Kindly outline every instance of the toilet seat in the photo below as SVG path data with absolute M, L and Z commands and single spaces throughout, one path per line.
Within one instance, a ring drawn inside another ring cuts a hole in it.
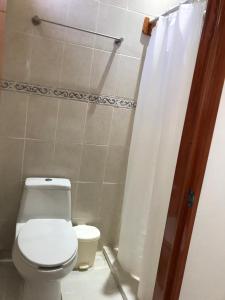
M 36 265 L 40 267 L 44 267 L 48 268 L 61 266 L 71 259 L 76 254 L 78 245 L 76 235 L 70 223 L 65 220 L 61 219 L 33 219 L 25 223 L 19 233 L 17 237 L 17 244 L 20 251 L 23 256 L 31 263 Z

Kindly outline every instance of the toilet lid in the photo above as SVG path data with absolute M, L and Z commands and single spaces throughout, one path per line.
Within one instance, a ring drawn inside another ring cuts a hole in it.
M 25 258 L 34 264 L 45 267 L 52 267 L 61 265 L 73 257 L 77 250 L 78 244 L 76 234 L 72 228 L 71 224 L 64 220 L 60 219 L 34 219 L 28 221 L 23 227 L 19 233 L 17 239 L 18 246 L 21 252 Z

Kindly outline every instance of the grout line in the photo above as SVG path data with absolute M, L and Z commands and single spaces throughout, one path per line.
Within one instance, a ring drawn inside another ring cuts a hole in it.
M 100 14 L 100 11 L 101 1 L 98 1 L 98 6 L 96 16 L 95 28 L 95 32 L 97 32 L 98 26 L 98 22 Z M 96 45 L 97 39 L 98 38 L 96 34 L 94 37 L 93 48 L 96 49 Z
M 83 44 L 81 44 L 77 42 L 73 42 L 61 40 L 54 37 L 54 38 L 49 37 L 45 37 L 38 35 L 34 35 L 30 33 L 25 33 L 20 31 L 14 30 L 10 32 L 13 32 L 18 33 L 32 37 L 42 39 L 46 39 L 52 41 L 56 41 L 69 46 L 76 46 L 86 48 L 88 49 L 100 51 L 108 53 L 112 53 L 113 51 L 114 50 L 109 50 L 98 48 L 96 46 L 96 39 L 95 37 L 95 42 L 92 44 L 95 46 L 91 47 Z M 141 59 L 141 55 L 139 56 L 130 55 L 124 54 L 120 52 L 117 53 L 117 54 L 138 59 Z
M 0 263 L 11 263 L 14 261 L 10 258 L 5 258 L 7 259 L 0 259 Z
M 0 138 L 4 139 L 5 138 L 10 139 L 21 140 L 25 140 L 27 139 L 23 137 L 19 137 L 9 136 L 1 135 Z
M 34 34 L 33 36 L 34 30 L 32 26 L 32 34 L 24 33 L 23 31 L 23 35 L 26 37 L 27 34 L 29 38 L 29 42 L 31 42 L 30 51 L 30 53 L 29 53 L 27 61 L 26 60 L 26 64 L 28 60 L 29 65 L 28 74 L 28 80 L 26 81 L 31 81 L 32 73 L 31 67 L 33 54 L 34 46 L 34 38 L 33 40 Z M 32 36 L 32 41 L 31 39 Z M 21 32 L 20 33 L 21 35 Z
M 91 146 L 96 146 L 103 147 L 108 145 L 106 144 L 97 144 L 89 143 L 84 141 L 84 145 Z
M 91 58 L 91 62 L 89 74 L 89 80 L 88 84 L 89 92 L 91 93 L 92 88 L 92 84 L 93 68 L 94 64 L 95 52 L 95 48 L 93 48 L 92 51 Z
M 127 12 L 135 13 L 144 17 L 147 16 L 153 18 L 155 18 L 159 16 L 157 15 L 149 15 L 147 11 L 146 13 L 144 12 L 138 11 L 138 9 L 129 9 L 129 5 L 127 0 L 127 2 L 125 6 L 126 7 L 123 7 L 109 3 L 105 3 L 100 1 L 100 5 L 107 6 L 115 8 L 126 11 Z
M 88 112 L 89 104 L 87 103 L 85 112 L 84 121 L 83 135 L 83 139 L 81 145 L 81 152 L 80 161 L 78 173 L 78 178 L 80 178 L 81 173 L 81 169 L 83 157 L 84 148 L 85 144 L 84 142 L 85 140 L 85 135 L 87 122 L 87 118 Z
M 49 37 L 38 35 L 34 33 L 25 32 L 17 30 L 10 30 L 9 33 L 16 32 L 14 33 L 19 33 L 25 36 L 28 36 L 34 38 L 47 40 L 51 41 L 55 41 L 64 45 L 75 45 L 79 47 L 82 47 L 90 49 L 102 51 L 111 53 L 112 51 L 99 48 L 96 45 L 97 37 L 95 36 L 93 43 L 93 47 L 82 44 L 82 43 L 70 41 L 63 39 L 57 39 L 57 37 L 56 36 L 52 37 Z M 138 58 L 140 59 L 141 58 L 141 54 L 140 56 L 129 55 L 123 54 L 124 56 Z M 100 9 L 99 7 L 97 14 L 96 23 L 95 27 L 97 30 L 97 21 L 99 17 L 99 13 Z M 31 55 L 33 51 L 33 44 L 32 42 L 31 49 Z M 106 5 L 108 5 L 113 7 L 117 7 L 117 8 L 119 7 L 107 4 L 103 4 Z M 143 14 L 143 17 L 147 15 L 145 14 Z M 140 35 L 141 33 L 141 27 L 140 29 Z M 121 54 L 120 50 L 118 54 Z M 134 11 L 129 11 L 132 12 Z M 137 13 L 136 11 L 135 13 Z
M 112 146 L 110 144 L 110 143 L 112 131 L 113 123 L 114 116 L 115 112 L 115 108 L 113 106 L 112 108 L 112 114 L 110 124 L 109 130 L 109 134 L 107 144 L 108 147 Z
M 104 165 L 103 176 L 101 184 L 101 188 L 100 189 L 98 203 L 99 206 L 97 216 L 100 222 L 101 216 L 102 202 L 103 186 L 105 182 L 104 179 L 105 179 L 106 169 L 107 162 L 109 153 L 111 132 L 112 128 L 114 112 L 114 107 L 112 107 L 112 111 L 110 123 L 109 129 L 108 138 L 106 146 L 106 155 Z
M 118 56 L 120 56 L 128 58 L 132 58 L 132 59 L 141 61 L 142 59 L 141 55 L 140 57 L 139 57 L 128 55 L 122 53 L 118 53 Z
M 22 157 L 21 166 L 21 173 L 20 180 L 22 181 L 23 180 L 24 166 L 25 153 L 26 141 L 24 138 L 23 143 Z
M 58 100 L 57 109 L 56 123 L 55 128 L 53 143 L 53 158 L 55 154 L 56 143 L 57 133 L 58 127 L 59 117 L 59 113 L 61 104 L 61 100 Z
M 115 72 L 116 77 L 115 82 L 115 87 L 114 94 L 117 95 L 118 93 L 118 91 L 119 81 L 118 81 L 120 77 L 118 76 L 120 68 L 121 62 L 121 54 L 118 54 L 117 58 L 117 62 Z M 114 114 L 114 111 L 113 112 Z
M 54 139 L 42 139 L 26 137 L 27 138 L 22 137 L 6 136 L 0 136 L 0 139 L 4 139 L 4 138 L 16 140 L 34 141 L 35 142 L 45 142 L 54 143 Z M 91 144 L 87 143 L 75 142 L 72 141 L 71 143 L 74 145 L 79 145 L 101 147 L 101 148 L 106 147 L 104 148 L 111 147 L 115 147 L 120 148 L 129 149 L 129 146 L 117 144 L 110 145 L 106 144 Z M 63 140 L 59 140 L 59 142 L 63 143 L 65 141 Z
M 72 183 L 79 184 L 101 184 L 114 185 L 118 185 L 123 186 L 124 184 L 125 183 L 117 182 L 113 182 L 101 181 L 103 182 L 99 181 L 101 182 L 97 181 L 87 181 L 75 180 L 71 180 Z
M 54 159 L 56 146 L 56 142 L 58 126 L 59 118 L 59 113 L 61 106 L 61 99 L 58 99 L 57 107 L 57 111 L 56 122 L 54 135 L 53 144 L 53 155 L 52 159 Z M 63 42 L 62 49 L 62 55 L 60 65 L 59 82 L 59 86 L 61 86 L 63 70 L 64 61 L 65 47 L 65 42 Z M 65 14 L 66 18 L 69 8 L 70 4 L 68 4 L 67 8 L 67 12 Z M 64 31 L 64 38 L 66 34 L 66 31 Z
M 65 43 L 65 41 L 62 46 L 62 52 L 61 56 L 62 55 L 60 64 L 59 79 L 59 86 L 61 86 L 62 79 L 63 69 L 64 61 L 65 47 L 66 46 Z
M 91 93 L 92 86 L 92 82 L 93 70 L 95 54 L 96 50 L 96 45 L 97 37 L 96 35 L 94 36 L 92 52 L 91 63 L 89 75 L 89 90 Z M 98 5 L 96 17 L 95 27 L 95 31 L 97 31 L 98 21 L 100 13 L 100 1 L 98 1 Z
M 74 213 L 73 206 L 75 206 L 75 211 L 76 209 L 77 202 L 78 196 L 77 198 L 78 192 L 78 188 L 79 182 L 73 182 L 72 181 L 72 185 L 73 187 L 73 183 L 75 183 L 75 190 L 73 195 L 72 192 L 72 187 L 71 189 L 71 220 L 74 227 L 74 222 L 75 224 L 74 220 L 78 218 L 74 216 L 73 215 L 73 211 Z
M 40 139 L 36 138 L 24 137 L 26 138 L 22 137 L 6 136 L 0 136 L 0 138 L 16 139 L 17 140 L 33 141 L 42 142 L 52 142 L 52 140 L 50 139 Z
M 144 12 L 138 11 L 136 8 L 135 10 L 129 9 L 128 0 L 127 3 L 125 6 L 126 7 L 123 7 L 116 5 L 113 4 L 100 2 L 101 5 L 107 6 L 115 8 L 126 11 L 127 12 L 129 12 L 137 14 L 143 16 L 143 17 L 148 16 L 152 18 L 155 18 L 159 16 L 157 15 L 149 15 L 147 11 L 146 13 Z
M 30 97 L 28 94 L 27 97 L 26 101 L 27 101 L 26 105 L 26 109 L 25 124 L 24 132 L 23 145 L 22 157 L 21 168 L 21 176 L 20 180 L 22 180 L 23 179 L 24 167 L 25 152 L 26 142 L 27 129 L 28 115 L 29 105 L 30 101 Z
M 124 183 L 120 181 L 121 182 L 115 182 L 103 181 L 103 184 L 112 185 L 118 185 L 123 186 L 124 184 Z
M 24 138 L 25 139 L 26 139 L 27 133 L 27 129 L 28 115 L 29 108 L 30 102 L 30 95 L 27 95 L 26 111 L 25 122 Z

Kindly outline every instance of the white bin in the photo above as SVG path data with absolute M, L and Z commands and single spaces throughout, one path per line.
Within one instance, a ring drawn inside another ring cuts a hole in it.
M 87 225 L 79 225 L 74 227 L 78 240 L 78 255 L 77 262 L 75 268 L 76 269 L 85 270 L 91 267 L 94 263 L 95 258 L 98 245 L 98 243 L 100 236 L 100 231 L 96 227 Z

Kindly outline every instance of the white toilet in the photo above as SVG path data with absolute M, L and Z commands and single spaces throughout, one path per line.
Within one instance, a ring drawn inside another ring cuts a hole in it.
M 25 184 L 21 201 L 16 227 L 16 235 L 12 254 L 14 263 L 17 269 L 25 281 L 24 288 L 24 296 L 23 300 L 62 300 L 61 289 L 61 279 L 72 271 L 76 263 L 78 243 L 75 232 L 72 228 L 71 217 L 71 185 L 69 179 L 51 178 L 27 178 Z

